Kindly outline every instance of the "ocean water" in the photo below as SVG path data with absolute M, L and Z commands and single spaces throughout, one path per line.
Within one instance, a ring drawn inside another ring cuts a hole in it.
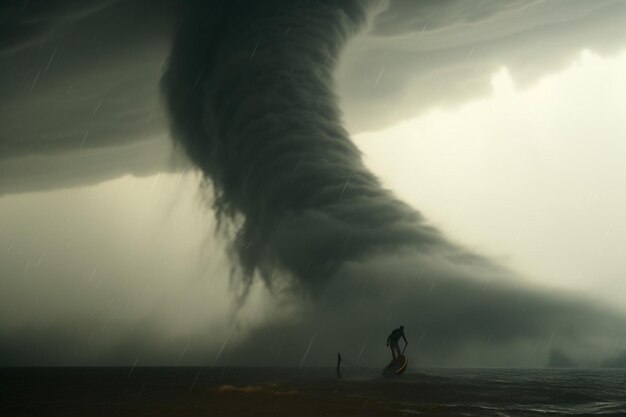
M 504 369 L 429 369 L 413 370 L 393 379 L 382 378 L 379 370 L 345 368 L 341 379 L 337 379 L 334 368 L 173 368 L 0 368 L 0 412 L 1 416 L 210 416 L 524 416 L 626 416 L 626 370 Z

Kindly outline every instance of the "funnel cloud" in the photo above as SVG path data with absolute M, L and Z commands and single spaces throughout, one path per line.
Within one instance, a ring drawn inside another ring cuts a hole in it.
M 213 183 L 215 196 L 214 206 L 219 217 L 238 224 L 234 245 L 246 284 L 250 282 L 257 271 L 269 286 L 280 276 L 286 274 L 308 289 L 318 289 L 344 262 L 359 260 L 375 253 L 402 250 L 447 252 L 451 256 L 472 258 L 451 245 L 412 208 L 395 198 L 364 165 L 360 153 L 341 124 L 341 115 L 334 92 L 333 72 L 338 55 L 347 40 L 365 21 L 369 6 L 361 1 L 335 2 L 306 2 L 294 7 L 291 2 L 273 1 L 256 7 L 244 2 L 188 7 L 177 34 L 164 84 L 176 138 L 190 157 Z

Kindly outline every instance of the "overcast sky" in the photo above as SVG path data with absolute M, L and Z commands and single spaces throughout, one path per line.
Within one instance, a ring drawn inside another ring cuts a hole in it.
M 624 351 L 624 295 L 626 211 L 624 157 L 626 124 L 621 114 L 626 101 L 626 1 L 477 1 L 393 1 L 367 6 L 365 19 L 338 55 L 333 70 L 342 118 L 366 165 L 387 189 L 423 216 L 417 231 L 438 230 L 423 252 L 375 243 L 381 232 L 404 238 L 396 227 L 362 235 L 373 249 L 366 258 L 345 258 L 325 284 L 309 293 L 309 264 L 303 272 L 283 257 L 284 230 L 268 246 L 273 279 L 264 275 L 263 262 L 253 273 L 248 296 L 240 298 L 246 288 L 231 271 L 239 264 L 232 245 L 240 220 L 217 223 L 213 211 L 212 169 L 191 153 L 189 142 L 172 142 L 161 84 L 176 31 L 175 8 L 167 2 L 19 2 L 0 8 L 5 28 L 0 49 L 0 358 L 1 364 L 260 364 L 319 365 L 339 349 L 349 359 L 374 367 L 385 361 L 384 339 L 392 328 L 404 323 L 415 364 L 449 366 L 544 366 L 555 349 L 585 366 L 596 366 Z M 279 1 L 270 12 L 228 16 L 235 21 L 259 20 L 270 34 L 279 21 L 281 36 L 317 44 L 297 31 L 331 24 L 315 18 L 316 5 L 308 2 L 299 13 L 275 21 L 272 10 L 282 11 Z M 248 45 L 243 62 L 266 61 L 275 47 L 244 35 L 234 45 Z M 345 208 L 358 187 L 373 187 L 365 173 L 363 185 L 349 175 L 338 184 Z M 314 245 L 322 241 L 306 223 L 288 223 L 297 237 Z M 217 73 L 227 87 L 238 57 Z M 236 199 L 263 199 L 266 194 L 244 193 Z M 289 65 L 280 70 L 307 79 Z M 249 102 L 237 91 L 235 106 Z M 313 17 L 302 27 L 297 20 L 310 13 Z M 303 291 L 291 287 L 293 280 L 305 283 Z M 456 248 L 469 251 L 467 264 Z M 279 62 L 263 67 L 269 72 L 283 64 Z M 265 175 L 250 169 L 245 178 Z M 251 217 L 239 201 L 234 208 Z

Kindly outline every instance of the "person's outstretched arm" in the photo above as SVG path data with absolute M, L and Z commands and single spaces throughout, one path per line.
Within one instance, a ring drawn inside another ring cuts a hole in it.
M 402 335 L 404 342 L 405 340 L 405 346 L 402 352 L 403 355 L 404 353 L 404 352 L 407 346 L 408 346 L 408 342 L 404 334 L 403 333 L 403 337 Z

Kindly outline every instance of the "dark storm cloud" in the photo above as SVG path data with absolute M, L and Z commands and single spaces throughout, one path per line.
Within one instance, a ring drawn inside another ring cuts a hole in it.
M 9 54 L 38 42 L 44 42 L 47 38 L 52 37 L 63 31 L 62 26 L 80 21 L 105 10 L 114 4 L 117 0 L 95 2 L 75 0 L 55 1 L 55 2 L 36 0 L 32 1 L 28 0 L 10 0 L 3 3 L 0 7 L 1 36 L 0 53 Z
M 170 2 L 124 1 L 64 1 L 54 2 L 33 0 L 25 2 L 2 3 L 2 20 L 11 23 L 4 26 L 0 46 L 0 151 L 0 169 L 3 173 L 0 194 L 76 184 L 86 184 L 112 178 L 121 174 L 140 171 L 153 173 L 167 168 L 161 154 L 147 155 L 142 152 L 160 148 L 159 140 L 167 131 L 162 107 L 160 103 L 158 81 L 162 74 L 171 36 Z M 83 164 L 92 151 L 102 158 L 90 167 Z M 151 146 L 134 146 L 148 141 L 155 141 Z M 109 151 L 124 148 L 126 155 Z M 57 166 L 58 159 L 64 159 L 67 165 Z
M 188 163 L 182 158 L 177 158 L 172 155 L 171 141 L 166 136 L 155 139 L 140 142 L 136 141 L 116 147 L 105 148 L 73 153 L 58 153 L 46 156 L 32 155 L 0 162 L 0 194 L 14 194 L 24 192 L 44 191 L 54 189 L 95 184 L 109 179 L 126 175 L 141 176 L 154 175 L 155 169 L 167 172 L 188 170 Z
M 503 14 L 514 13 L 540 2 L 542 0 L 480 0 L 469 2 L 462 0 L 391 0 L 387 8 L 377 16 L 372 29 L 374 33 L 385 36 L 395 36 L 413 32 L 432 31 L 462 24 L 477 24 L 496 19 Z
M 344 55 L 338 76 L 342 105 L 350 131 L 376 130 L 404 119 L 416 117 L 419 113 L 435 107 L 449 107 L 489 93 L 491 89 L 491 77 L 503 67 L 507 68 L 515 83 L 522 88 L 531 84 L 547 74 L 562 69 L 578 58 L 582 49 L 588 49 L 596 53 L 613 54 L 623 49 L 626 42 L 626 3 L 618 0 L 602 0 L 591 2 L 584 0 L 488 1 L 467 2 L 460 0 L 438 1 L 394 1 L 389 2 L 389 7 L 375 18 L 369 31 L 355 39 Z
M 3 2 L 0 11 L 2 21 L 0 39 L 0 162 L 13 159 L 120 146 L 137 141 L 144 142 L 167 131 L 157 85 L 167 57 L 177 10 L 176 3 L 168 0 L 96 1 L 65 1 L 25 0 Z M 410 1 L 392 0 L 376 15 L 365 35 L 356 38 L 342 55 L 340 71 L 337 75 L 343 111 L 351 131 L 379 129 L 433 106 L 457 104 L 490 91 L 490 75 L 505 64 L 518 82 L 529 83 L 550 71 L 562 68 L 584 47 L 603 53 L 611 53 L 622 46 L 625 39 L 626 3 L 612 0 L 584 1 L 478 1 L 471 4 L 461 1 Z M 108 159 L 97 176 L 101 180 L 114 177 L 120 172 L 114 159 Z M 23 179 L 23 190 L 54 185 Z M 31 166 L 30 179 L 50 174 Z M 164 168 L 155 164 L 149 169 L 156 173 Z M 76 177 L 81 176 L 81 168 L 76 166 Z M 16 171 L 9 174 L 14 177 L 21 175 Z M 1 188 L 0 193 L 13 192 Z
M 40 48 L 51 42 L 68 42 L 66 46 L 79 46 L 79 38 L 86 38 L 93 47 L 102 50 L 118 50 L 124 46 L 120 41 L 133 43 L 141 38 L 148 41 L 158 33 L 167 34 L 172 20 L 168 16 L 173 9 L 171 0 L 133 0 L 129 1 L 113 0 L 61 0 L 52 2 L 44 0 L 10 0 L 0 4 L 0 20 L 2 24 L 0 43 L 0 55 L 14 57 L 20 52 L 24 52 L 34 46 Z M 83 49 L 74 51 L 80 56 L 87 52 Z

